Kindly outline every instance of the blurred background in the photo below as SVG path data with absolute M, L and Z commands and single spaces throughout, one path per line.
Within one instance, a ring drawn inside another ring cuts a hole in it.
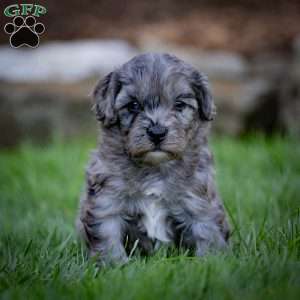
M 45 31 L 40 37 L 40 44 L 38 48 L 32 49 L 24 46 L 18 49 L 11 48 L 9 44 L 9 35 L 4 32 L 3 27 L 13 19 L 3 15 L 4 7 L 18 2 L 1 0 L 0 62 L 0 147 L 13 147 L 28 139 L 35 142 L 45 144 L 57 135 L 67 138 L 85 134 L 93 136 L 97 128 L 95 119 L 90 109 L 91 105 L 90 93 L 99 78 L 139 53 L 150 51 L 172 53 L 189 62 L 208 75 L 217 107 L 218 113 L 213 129 L 215 133 L 237 137 L 253 132 L 262 132 L 267 135 L 282 134 L 300 136 L 300 0 L 294 0 L 192 0 L 188 1 L 172 0 L 145 1 L 139 0 L 82 1 L 78 0 L 42 1 L 37 2 L 47 8 L 47 14 L 36 19 L 45 25 Z M 20 3 L 33 3 L 25 1 Z
M 105 0 L 60 0 L 36 1 L 0 0 L 0 280 L 0 299 L 186 299 L 300 299 L 300 85 L 300 0 Z M 89 96 L 99 79 L 137 54 L 146 51 L 169 52 L 189 62 L 208 75 L 218 112 L 214 122 L 211 142 L 216 164 L 216 182 L 224 203 L 232 230 L 231 244 L 228 254 L 212 255 L 198 262 L 185 254 L 168 258 L 165 251 L 151 259 L 132 258 L 133 263 L 123 267 L 102 270 L 86 259 L 84 248 L 77 243 L 74 225 L 78 209 L 79 196 L 84 189 L 84 172 L 90 151 L 96 144 L 98 123 L 91 110 L 92 102 Z M 2 14 L 6 6 L 18 3 L 31 3 L 43 5 L 47 10 L 46 14 L 35 19 L 46 26 L 38 47 L 33 49 L 24 46 L 17 49 L 11 47 L 4 26 L 14 20 Z

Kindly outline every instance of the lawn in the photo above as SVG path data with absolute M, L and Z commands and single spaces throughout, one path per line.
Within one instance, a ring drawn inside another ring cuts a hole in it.
M 300 299 L 300 143 L 290 138 L 275 138 L 251 137 L 241 140 L 216 137 L 211 142 L 215 155 L 217 183 L 228 213 L 233 232 L 230 248 L 227 253 L 210 255 L 200 259 L 186 256 L 183 252 L 169 255 L 163 250 L 153 257 L 146 258 L 133 257 L 131 262 L 126 266 L 100 270 L 93 261 L 88 261 L 84 247 L 77 241 L 74 227 L 79 195 L 83 185 L 84 167 L 94 142 L 85 138 L 66 143 L 57 141 L 46 147 L 25 144 L 18 150 L 0 152 L 0 299 L 7 299 L 148 299 L 285 299 Z

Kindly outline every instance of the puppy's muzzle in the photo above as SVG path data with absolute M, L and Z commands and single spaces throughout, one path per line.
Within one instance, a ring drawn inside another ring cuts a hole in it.
M 165 127 L 158 124 L 155 124 L 151 126 L 147 129 L 147 133 L 149 137 L 149 138 L 155 145 L 159 145 L 165 138 L 168 132 L 168 129 Z

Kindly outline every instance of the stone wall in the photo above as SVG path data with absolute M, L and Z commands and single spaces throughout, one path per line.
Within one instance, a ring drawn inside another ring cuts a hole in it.
M 140 48 L 134 48 L 122 41 L 84 41 L 53 43 L 45 44 L 34 50 L 12 49 L 6 46 L 0 47 L 0 147 L 18 145 L 23 139 L 29 139 L 41 143 L 47 142 L 55 135 L 66 137 L 84 134 L 94 135 L 97 127 L 94 116 L 91 111 L 91 100 L 89 95 L 98 78 L 129 59 L 138 53 L 143 51 L 170 52 L 189 62 L 208 75 L 210 81 L 218 111 L 214 126 L 214 130 L 219 133 L 237 136 L 257 129 L 269 134 L 276 132 L 289 133 L 300 135 L 300 127 L 299 123 L 300 109 L 300 39 L 294 42 L 294 55 L 290 57 L 275 56 L 271 54 L 260 55 L 248 60 L 238 54 L 222 52 L 202 52 L 198 50 L 186 48 L 182 48 L 152 40 L 144 40 Z

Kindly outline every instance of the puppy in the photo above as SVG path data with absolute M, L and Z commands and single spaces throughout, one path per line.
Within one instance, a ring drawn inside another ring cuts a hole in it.
M 77 224 L 80 232 L 87 244 L 91 255 L 98 255 L 104 264 L 127 262 L 130 245 L 138 246 L 142 253 L 149 254 L 164 244 L 191 249 L 197 256 L 201 256 L 211 249 L 221 249 L 226 246 L 229 232 L 223 206 L 217 193 L 213 177 L 213 163 L 207 140 L 210 122 L 215 114 L 215 110 L 212 97 L 209 91 L 206 77 L 191 66 L 175 57 L 167 54 L 143 54 L 136 57 L 109 74 L 97 84 L 93 94 L 95 102 L 94 109 L 101 124 L 101 146 L 93 153 L 86 172 L 86 189 L 80 203 L 80 212 Z

